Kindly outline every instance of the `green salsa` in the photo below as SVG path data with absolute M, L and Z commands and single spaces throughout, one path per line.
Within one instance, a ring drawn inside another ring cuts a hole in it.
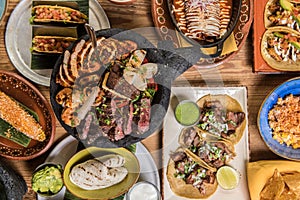
M 175 111 L 175 116 L 177 121 L 181 124 L 187 126 L 195 124 L 199 119 L 200 113 L 199 107 L 198 107 L 196 103 L 188 101 L 184 101 L 180 103 L 179 103 L 176 108 Z
M 51 195 L 55 194 L 59 192 L 63 186 L 62 169 L 60 165 L 50 165 L 48 166 L 43 167 L 45 168 L 40 169 L 33 174 L 32 179 L 32 188 L 35 192 L 46 195 Z

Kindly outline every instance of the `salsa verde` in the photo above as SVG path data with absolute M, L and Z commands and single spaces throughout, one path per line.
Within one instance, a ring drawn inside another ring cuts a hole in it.
M 177 121 L 181 124 L 187 126 L 194 125 L 199 119 L 200 114 L 200 110 L 197 104 L 191 101 L 183 101 L 177 105 L 175 109 L 175 116 Z

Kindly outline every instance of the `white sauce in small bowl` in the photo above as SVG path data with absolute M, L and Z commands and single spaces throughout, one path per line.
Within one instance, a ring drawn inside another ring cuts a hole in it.
M 156 186 L 149 182 L 145 181 L 141 182 L 139 182 L 134 185 L 128 192 L 125 196 L 124 200 L 160 200 L 161 198 L 159 191 Z
M 112 3 L 121 4 L 131 4 L 135 2 L 135 0 L 108 0 L 111 1 Z

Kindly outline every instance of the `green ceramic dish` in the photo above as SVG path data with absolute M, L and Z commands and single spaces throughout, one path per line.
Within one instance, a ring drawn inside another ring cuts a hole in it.
M 135 155 L 128 150 L 124 148 L 106 148 L 90 147 L 83 150 L 74 155 L 67 163 L 65 167 L 63 176 L 65 185 L 70 192 L 74 195 L 80 198 L 85 199 L 96 199 L 101 200 L 108 199 L 112 199 L 121 195 L 127 192 L 137 181 L 139 177 L 140 171 L 140 166 L 138 160 Z M 128 171 L 128 174 L 125 179 L 121 182 L 110 187 L 102 189 L 94 190 L 86 190 L 82 189 L 71 182 L 69 176 L 71 170 L 74 166 L 78 164 L 86 161 L 90 159 L 102 156 L 108 154 L 119 154 L 125 158 L 125 162 L 124 167 L 126 167 Z

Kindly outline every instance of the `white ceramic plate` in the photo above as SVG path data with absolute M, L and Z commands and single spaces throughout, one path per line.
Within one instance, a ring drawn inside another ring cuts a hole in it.
M 45 70 L 31 70 L 31 53 L 30 51 L 32 39 L 32 28 L 29 21 L 31 14 L 32 0 L 22 0 L 16 7 L 13 11 L 8 21 L 6 29 L 5 38 L 6 49 L 9 57 L 11 61 L 20 73 L 21 73 L 30 80 L 42 85 L 49 86 L 50 84 L 50 78 L 52 70 L 47 69 Z M 103 9 L 97 0 L 89 0 L 90 9 L 89 10 L 89 19 L 90 23 L 94 28 L 96 30 L 111 28 L 107 17 Z
M 160 187 L 160 180 L 157 167 L 150 153 L 142 143 L 137 143 L 136 149 L 136 153 L 135 153 L 139 161 L 141 170 L 140 176 L 138 181 L 147 181 L 152 183 L 158 187 L 159 189 Z M 54 148 L 46 159 L 45 162 L 49 162 L 59 164 L 64 168 L 64 167 L 69 159 L 75 154 L 78 146 L 78 141 L 72 136 L 68 136 L 64 139 Z M 61 191 L 55 198 L 57 200 L 61 200 L 64 198 L 65 188 L 65 186 Z M 40 196 L 37 196 L 37 200 L 46 200 L 48 199 Z
M 176 106 L 176 98 L 180 101 L 186 99 L 191 100 L 196 102 L 198 99 L 207 94 L 226 94 L 232 97 L 238 101 L 245 112 L 246 116 L 248 116 L 247 111 L 247 91 L 245 87 L 230 87 L 214 88 L 184 87 L 172 87 L 171 92 L 172 92 L 171 97 L 170 105 L 165 118 L 163 132 L 163 186 L 164 200 L 181 200 L 186 198 L 179 197 L 175 195 L 169 187 L 169 183 L 166 176 L 166 168 L 168 164 L 169 158 L 169 154 L 174 151 L 180 146 L 177 141 L 178 141 L 178 137 L 183 127 L 176 121 L 174 114 L 174 106 Z M 235 145 L 235 150 L 237 154 L 235 158 L 229 164 L 239 171 L 241 175 L 241 178 L 238 187 L 233 190 L 229 191 L 224 190 L 219 186 L 217 190 L 208 200 L 226 200 L 239 199 L 248 200 L 250 199 L 247 184 L 246 165 L 249 160 L 248 139 L 248 125 L 246 125 L 246 128 L 242 137 L 238 144 Z

